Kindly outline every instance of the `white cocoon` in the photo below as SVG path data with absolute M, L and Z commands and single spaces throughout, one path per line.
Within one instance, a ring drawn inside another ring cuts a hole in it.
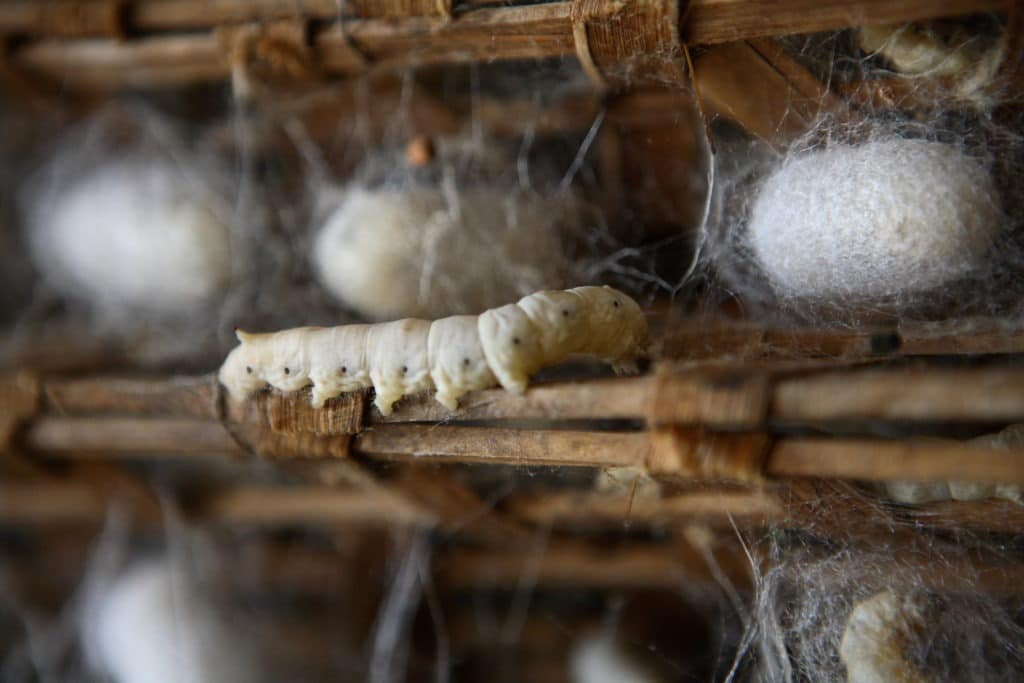
M 660 679 L 634 661 L 624 653 L 612 634 L 607 632 L 597 632 L 581 638 L 574 646 L 570 655 L 570 678 L 573 683 L 659 683 Z
M 357 187 L 347 191 L 316 236 L 311 257 L 322 284 L 341 302 L 369 318 L 378 320 L 405 317 L 437 318 L 455 314 L 472 314 L 515 300 L 530 292 L 562 286 L 567 262 L 558 228 L 572 209 L 567 201 L 537 196 L 523 196 L 490 186 L 463 189 L 454 203 L 442 191 L 433 189 L 370 189 Z
M 83 638 L 93 665 L 117 683 L 248 683 L 259 680 L 256 668 L 249 657 L 250 648 L 241 645 L 183 573 L 164 561 L 139 565 L 117 578 L 104 593 L 95 597 L 84 625 Z
M 748 228 L 749 244 L 756 259 L 779 292 L 786 296 L 810 299 L 872 301 L 931 290 L 971 272 L 981 261 L 999 230 L 1003 219 L 992 177 L 981 164 L 952 145 L 928 141 L 890 138 L 855 146 L 838 146 L 792 158 L 765 180 L 753 205 Z
M 161 160 L 139 157 L 108 162 L 64 187 L 34 198 L 38 205 L 31 207 L 29 226 L 33 258 L 42 272 L 63 293 L 74 298 L 83 298 L 110 313 L 146 311 L 159 314 L 187 312 L 212 300 L 226 285 L 230 272 L 229 236 L 221 201 L 200 177 L 186 178 L 188 171 Z
M 847 670 L 847 683 L 928 683 L 928 679 L 921 674 L 910 660 L 907 651 L 913 640 L 927 637 L 927 625 L 921 608 L 912 598 L 898 596 L 889 591 L 884 591 L 856 605 L 847 620 L 840 645 L 840 657 Z

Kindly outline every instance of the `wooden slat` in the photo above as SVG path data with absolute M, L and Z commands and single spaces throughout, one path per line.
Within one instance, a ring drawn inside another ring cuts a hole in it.
M 327 27 L 314 37 L 314 45 L 324 67 L 329 71 L 349 72 L 362 70 L 366 65 L 351 51 L 354 44 L 361 56 L 380 66 L 405 66 L 518 59 L 537 59 L 570 55 L 575 51 L 571 28 L 571 2 L 558 2 L 518 7 L 483 8 L 467 12 L 454 22 L 443 19 L 413 18 L 399 21 L 365 20 L 345 22 L 344 31 L 338 26 Z
M 454 551 L 440 558 L 435 573 L 447 588 L 492 586 L 505 587 L 518 585 L 524 579 L 543 587 L 591 588 L 664 588 L 677 589 L 688 582 L 715 580 L 704 556 L 696 550 L 684 544 L 663 547 L 639 546 L 615 548 L 568 543 L 561 543 L 536 550 L 536 555 L 518 549 L 514 552 Z M 748 563 L 738 548 L 729 548 L 727 552 L 721 549 L 716 552 L 716 557 L 724 573 L 738 587 L 749 587 L 751 579 Z
M 706 44 L 731 42 L 750 38 L 835 30 L 868 24 L 899 23 L 915 21 L 931 18 L 1004 10 L 1008 7 L 1008 0 L 840 0 L 697 0 L 689 4 L 682 30 L 684 40 L 692 44 Z
M 811 74 L 787 54 L 773 41 L 759 39 L 751 42 L 742 41 L 709 47 L 696 56 L 694 66 L 697 86 L 703 102 L 715 112 L 735 121 L 751 135 L 783 146 L 809 131 L 823 113 L 846 119 L 849 114 L 842 102 Z
M 784 510 L 777 497 L 766 491 L 744 491 L 727 489 L 689 492 L 660 498 L 646 498 L 639 496 L 608 495 L 588 492 L 556 493 L 515 497 L 504 502 L 503 507 L 512 514 L 535 523 L 555 523 L 560 525 L 587 526 L 614 524 L 706 524 L 717 527 L 730 528 L 734 521 L 739 526 L 761 526 L 783 519 Z
M 219 422 L 182 418 L 117 418 L 82 417 L 78 418 L 43 418 L 34 422 L 27 431 L 25 442 L 28 447 L 44 454 L 65 457 L 106 458 L 137 454 L 170 454 L 176 456 L 194 456 L 205 457 L 211 454 L 240 454 L 240 448 Z
M 859 420 L 948 421 L 1024 422 L 1024 368 L 947 369 L 916 367 L 903 369 L 837 371 L 779 380 L 775 387 L 772 415 L 777 420 L 799 422 L 818 422 Z
M 136 379 L 109 377 L 64 379 L 60 378 L 47 379 L 43 386 L 44 408 L 48 413 L 60 415 L 96 415 L 100 414 L 199 418 L 204 419 L 217 419 L 219 392 L 216 378 L 210 375 L 173 377 L 162 379 Z
M 336 0 L 148 0 L 141 2 L 136 2 L 132 14 L 132 26 L 147 31 L 165 31 L 179 29 L 200 29 L 219 25 L 292 19 L 298 16 L 317 19 L 328 19 L 338 16 L 341 4 Z
M 646 461 L 650 448 L 646 432 L 624 433 L 619 432 L 518 430 L 474 427 L 432 427 L 413 425 L 381 425 L 368 430 L 356 437 L 354 447 L 356 451 L 369 455 L 404 457 L 433 457 L 449 462 L 478 462 L 523 465 L 594 466 L 599 467 L 641 465 Z
M 165 36 L 128 41 L 100 40 L 62 41 L 50 40 L 31 43 L 16 51 L 10 58 L 12 65 L 71 89 L 147 88 L 177 86 L 193 83 L 222 81 L 230 74 L 229 66 L 213 33 L 192 35 Z
M 23 480 L 0 482 L 0 524 L 20 526 L 40 524 L 100 524 L 108 510 L 106 502 L 93 486 L 81 481 L 57 481 Z
M 1006 9 L 1007 0 L 905 0 L 899 3 L 887 0 L 693 0 L 684 7 L 683 35 L 690 44 L 722 43 L 756 37 L 835 30 L 870 23 L 896 23 Z M 301 18 L 330 20 L 345 12 L 347 4 L 329 0 L 135 0 L 129 17 L 131 29 L 142 32 L 205 28 L 227 24 Z M 0 31 L 23 33 L 49 33 L 50 27 L 46 9 L 54 7 L 93 4 L 97 6 L 97 16 L 107 17 L 112 2 L 90 3 L 47 0 L 8 0 L 0 6 Z M 463 17 L 489 8 L 473 6 L 486 3 L 468 2 Z M 569 2 L 557 2 L 550 5 L 569 5 Z M 110 19 L 106 19 L 98 25 L 106 26 Z
M 849 479 L 868 481 L 909 480 L 932 481 L 956 480 L 1024 485 L 1024 451 L 984 448 L 959 442 L 938 439 L 891 441 L 863 439 L 791 438 L 778 441 L 768 458 L 767 472 L 773 476 Z
M 205 500 L 201 508 L 201 519 L 215 524 L 272 526 L 358 524 L 390 525 L 394 524 L 432 526 L 437 519 L 429 511 L 401 499 L 375 490 L 365 491 L 332 487 L 310 487 L 280 488 L 239 486 L 216 493 Z
M 652 425 L 675 424 L 711 424 L 735 427 L 753 427 L 763 424 L 768 412 L 771 389 L 767 370 L 749 365 L 720 368 L 695 368 L 691 367 L 675 368 L 668 364 L 659 368 L 649 400 L 648 420 Z
M 296 11 L 306 18 L 330 20 L 338 16 L 334 0 L 316 0 L 298 5 L 282 0 L 265 0 L 259 3 L 195 0 L 168 2 L 143 2 L 135 9 L 129 29 L 135 33 L 202 30 L 193 34 L 153 35 L 128 41 L 94 39 L 74 41 L 45 40 L 27 44 L 12 54 L 12 63 L 36 75 L 76 88 L 160 87 L 222 80 L 230 74 L 230 64 L 211 29 L 221 25 L 296 18 Z M 316 31 L 311 42 L 317 61 L 326 71 L 345 74 L 363 72 L 369 62 L 379 67 L 562 57 L 576 55 L 570 1 L 515 6 L 472 7 L 453 20 L 443 17 L 345 20 L 343 28 L 334 21 Z M 896 3 L 885 0 L 834 0 L 824 3 L 800 0 L 697 0 L 689 4 L 683 24 L 683 39 L 690 44 L 715 44 L 768 36 L 845 28 L 867 22 L 899 22 L 1002 9 L 1006 0 L 918 0 Z M 0 24 L 10 32 L 48 32 L 31 13 L 12 13 L 4 20 L 0 4 Z
M 534 385 L 524 395 L 518 396 L 501 389 L 486 390 L 469 394 L 460 399 L 460 407 L 455 411 L 450 411 L 428 394 L 402 399 L 390 416 L 382 416 L 377 410 L 373 409 L 371 420 L 374 424 L 400 422 L 438 422 L 450 420 L 509 419 L 547 419 L 560 420 L 583 419 L 642 419 L 653 381 L 650 376 Z

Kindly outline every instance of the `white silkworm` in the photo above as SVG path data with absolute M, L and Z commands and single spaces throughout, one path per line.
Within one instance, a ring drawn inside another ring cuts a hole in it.
M 452 411 L 458 407 L 458 398 L 468 392 L 493 386 L 498 382 L 487 361 L 479 338 L 477 316 L 462 315 L 445 318 L 432 322 L 428 338 L 428 358 L 431 376 L 435 386 L 437 400 Z
M 240 400 L 267 384 L 283 392 L 295 392 L 312 383 L 312 406 L 320 408 L 328 398 L 372 386 L 375 390 L 375 406 L 386 416 L 401 397 L 436 389 L 435 398 L 452 411 L 457 408 L 459 398 L 468 392 L 499 385 L 510 391 L 523 394 L 532 375 L 544 367 L 556 364 L 577 353 L 589 354 L 609 363 L 618 371 L 635 368 L 637 359 L 645 352 L 648 332 L 644 313 L 633 299 L 610 287 L 581 287 L 571 290 L 538 292 L 511 304 L 487 311 L 479 316 L 455 316 L 434 321 L 407 319 L 371 325 L 351 325 L 329 328 L 305 327 L 264 334 L 236 333 L 241 344 L 229 353 L 217 377 L 234 399 Z
M 431 325 L 429 321 L 414 319 L 405 319 L 374 325 L 370 328 L 366 340 L 366 353 L 369 364 L 370 377 L 375 391 L 375 404 L 382 414 L 389 415 L 394 403 L 401 397 L 427 391 L 433 388 L 428 360 L 428 338 Z

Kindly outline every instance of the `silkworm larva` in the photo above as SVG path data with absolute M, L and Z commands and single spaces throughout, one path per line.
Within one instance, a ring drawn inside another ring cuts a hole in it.
M 580 335 L 581 343 L 578 352 L 595 356 L 611 365 L 617 373 L 637 371 L 637 359 L 645 353 L 648 340 L 648 326 L 642 310 L 633 299 L 611 287 L 584 286 L 567 290 L 575 293 L 585 300 L 588 322 Z
M 533 324 L 537 332 L 544 365 L 554 365 L 563 361 L 570 355 L 579 351 L 583 344 L 589 322 L 586 309 L 587 301 L 573 291 L 553 290 L 546 290 L 523 297 L 517 304 L 526 314 Z
M 265 386 L 264 371 L 271 363 L 271 345 L 268 340 L 273 334 L 255 334 L 236 330 L 236 336 L 240 343 L 227 356 L 218 373 L 218 378 L 234 400 L 242 400 L 255 391 Z
M 522 308 L 514 303 L 483 312 L 478 318 L 478 334 L 488 364 L 501 385 L 507 390 L 517 394 L 524 393 L 531 376 L 544 366 L 545 360 L 540 341 L 540 332 Z
M 430 321 L 414 319 L 404 319 L 397 321 L 372 325 L 366 337 L 366 348 L 370 377 L 375 390 L 375 404 L 382 415 L 389 415 L 395 402 L 402 397 L 433 389 L 428 360 L 428 338 L 431 325 Z
M 435 398 L 451 411 L 457 409 L 459 398 L 466 393 L 495 386 L 498 382 L 487 362 L 479 337 L 477 316 L 462 315 L 436 320 L 431 324 L 428 340 L 428 358 L 431 376 L 436 388 Z
M 309 334 L 306 343 L 306 355 L 309 365 L 309 377 L 313 384 L 312 405 L 318 408 L 322 407 L 326 400 L 344 393 L 372 387 L 366 341 L 371 325 L 346 325 L 337 327 L 317 329 Z
M 307 341 L 309 337 L 323 330 L 325 328 L 302 327 L 275 332 L 269 341 L 271 352 L 270 356 L 271 360 L 270 365 L 264 368 L 264 379 L 273 387 L 283 392 L 293 392 L 301 389 L 310 383 L 310 365 L 307 352 Z
M 572 290 L 538 292 L 511 304 L 487 311 L 479 316 L 456 316 L 435 321 L 407 319 L 373 325 L 352 325 L 329 328 L 304 327 L 264 334 L 236 333 L 241 344 L 229 353 L 217 376 L 233 398 L 239 400 L 268 383 L 283 392 L 293 392 L 313 383 L 312 404 L 321 408 L 325 401 L 343 393 L 373 386 L 376 393 L 375 404 L 383 415 L 388 415 L 397 399 L 436 388 L 436 400 L 454 411 L 462 394 L 500 384 L 507 390 L 523 394 L 532 375 L 545 366 L 557 364 L 573 353 L 590 354 L 612 364 L 616 371 L 633 369 L 647 342 L 647 325 L 642 311 L 633 299 L 609 287 L 580 287 Z

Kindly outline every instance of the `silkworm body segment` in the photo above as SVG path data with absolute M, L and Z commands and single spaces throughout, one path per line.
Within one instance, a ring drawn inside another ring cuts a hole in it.
M 646 350 L 648 331 L 645 316 L 635 301 L 611 287 L 579 287 L 571 290 L 536 292 L 514 303 L 487 311 L 478 316 L 455 316 L 434 321 L 407 319 L 371 325 L 349 325 L 329 328 L 305 327 L 261 334 L 236 331 L 240 344 L 228 354 L 217 376 L 234 400 L 240 400 L 267 384 L 283 392 L 295 392 L 312 383 L 312 405 L 321 408 L 326 400 L 346 392 L 374 387 L 376 407 L 386 416 L 400 397 L 434 390 L 437 401 L 454 411 L 462 394 L 499 384 L 509 391 L 523 394 L 532 375 L 542 368 L 559 363 L 574 354 L 589 354 L 611 364 L 617 372 L 635 369 L 637 360 Z

